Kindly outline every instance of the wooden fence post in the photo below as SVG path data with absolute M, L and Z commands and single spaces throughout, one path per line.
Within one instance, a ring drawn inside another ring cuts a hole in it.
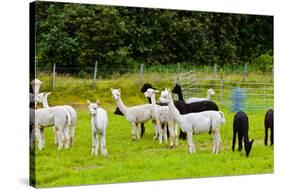
M 93 85 L 94 90 L 96 86 L 96 79 L 97 73 L 98 63 L 96 60 L 95 65 L 94 72 Z
M 140 64 L 140 74 L 138 84 L 139 84 L 139 88 L 141 88 L 141 86 L 143 78 L 143 64 Z
M 55 84 L 56 70 L 56 63 L 54 63 L 53 66 L 52 80 L 52 89 L 54 92 Z

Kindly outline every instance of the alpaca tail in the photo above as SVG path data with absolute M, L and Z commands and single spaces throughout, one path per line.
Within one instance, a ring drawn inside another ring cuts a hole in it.
M 72 119 L 70 114 L 69 111 L 65 110 L 66 116 L 66 127 L 70 127 L 72 123 Z

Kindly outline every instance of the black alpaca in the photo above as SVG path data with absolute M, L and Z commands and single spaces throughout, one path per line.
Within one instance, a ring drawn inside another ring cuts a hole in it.
M 218 111 L 219 109 L 216 103 L 215 103 L 211 101 L 205 101 L 190 103 L 189 104 L 185 103 L 183 97 L 181 87 L 180 85 L 176 84 L 172 91 L 172 93 L 178 94 L 179 101 L 174 101 L 174 103 L 177 109 L 179 110 L 180 114 L 184 114 L 200 112 L 209 110 L 213 110 Z M 186 133 L 182 132 L 182 130 L 180 130 L 180 133 L 179 138 L 185 140 L 186 140 Z
M 269 128 L 271 133 L 270 136 L 270 141 L 272 146 L 273 144 L 273 139 L 274 133 L 273 135 L 274 131 L 273 133 L 274 126 L 273 115 L 273 109 L 270 109 L 266 112 L 264 121 L 265 131 L 265 135 L 264 144 L 267 145 L 268 141 L 268 130 Z
M 243 147 L 242 144 L 242 139 L 244 142 L 244 146 L 246 154 L 247 158 L 248 157 L 252 147 L 254 140 L 249 141 L 248 133 L 249 127 L 248 117 L 244 112 L 240 111 L 235 114 L 233 124 L 233 136 L 232 147 L 232 151 L 234 151 L 235 150 L 236 136 L 238 132 L 238 151 L 241 151 Z

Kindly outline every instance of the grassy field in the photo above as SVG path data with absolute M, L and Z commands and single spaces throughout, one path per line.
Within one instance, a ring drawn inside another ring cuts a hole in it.
M 110 87 L 121 88 L 122 92 L 122 97 L 125 104 L 130 105 L 146 103 L 147 101 L 139 91 L 137 84 L 136 86 L 137 75 L 125 75 L 102 80 L 100 78 L 96 91 L 91 88 L 92 81 L 88 79 L 79 79 L 71 77 L 58 77 L 55 91 L 50 96 L 50 106 L 61 104 L 70 104 L 74 106 L 78 113 L 78 119 L 74 146 L 70 149 L 58 152 L 54 142 L 54 136 L 51 128 L 47 128 L 45 133 L 46 139 L 46 148 L 41 151 L 36 150 L 36 187 L 43 187 L 69 185 L 94 184 L 122 182 L 167 179 L 219 176 L 247 174 L 273 173 L 273 147 L 269 146 L 264 146 L 263 141 L 264 132 L 263 127 L 264 111 L 249 112 L 250 126 L 249 137 L 255 139 L 250 157 L 246 158 L 244 150 L 238 153 L 237 144 L 235 153 L 231 151 L 233 113 L 226 109 L 220 109 L 225 112 L 226 121 L 226 125 L 222 126 L 221 131 L 222 144 L 220 153 L 216 155 L 211 155 L 212 145 L 212 137 L 206 133 L 194 136 L 197 153 L 192 155 L 187 152 L 187 141 L 180 141 L 179 147 L 172 149 L 168 149 L 168 144 L 159 145 L 157 141 L 153 141 L 153 130 L 150 120 L 146 125 L 146 132 L 144 137 L 139 141 L 132 141 L 131 136 L 131 128 L 128 122 L 124 117 L 112 114 L 116 107 L 110 93 Z M 101 100 L 101 106 L 107 110 L 109 118 L 109 123 L 107 131 L 107 148 L 109 156 L 105 158 L 101 156 L 95 157 L 91 157 L 91 137 L 90 116 L 87 112 L 86 98 Z M 144 76 L 145 82 L 152 82 L 157 88 L 172 87 L 173 81 L 170 74 L 153 74 Z M 44 82 L 40 91 L 49 91 L 51 88 L 48 75 L 39 75 L 38 78 Z M 257 79 L 260 75 L 252 76 L 253 80 Z M 234 80 L 236 75 L 231 75 Z M 270 76 L 266 77 L 270 81 Z

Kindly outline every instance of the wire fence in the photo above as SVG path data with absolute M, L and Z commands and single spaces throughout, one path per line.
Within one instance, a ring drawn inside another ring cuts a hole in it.
M 243 110 L 247 111 L 256 110 L 265 110 L 273 106 L 274 102 L 274 87 L 273 82 L 239 82 L 213 78 L 197 78 L 195 73 L 186 72 L 181 78 L 178 82 L 182 87 L 183 94 L 184 100 L 193 97 L 207 97 L 206 91 L 211 88 L 214 89 L 215 93 L 210 99 L 214 101 L 219 103 L 220 105 L 233 111 Z M 241 96 L 237 96 L 237 90 L 241 91 Z M 237 110 L 237 105 L 239 107 Z

